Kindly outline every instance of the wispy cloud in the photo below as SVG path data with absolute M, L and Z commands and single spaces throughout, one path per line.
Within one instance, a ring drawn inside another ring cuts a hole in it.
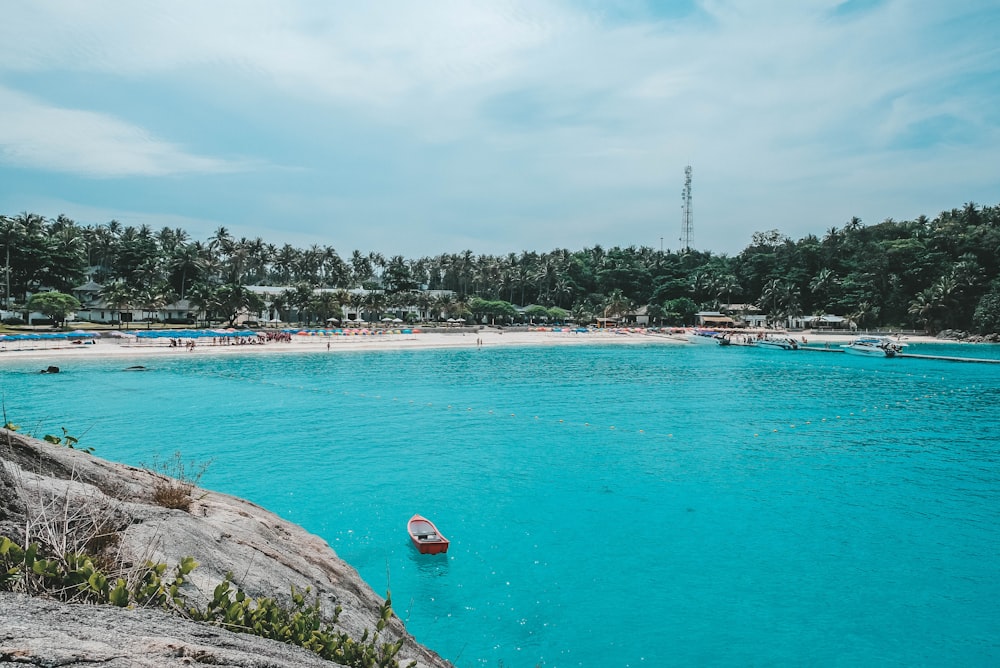
M 142 128 L 122 121 L 108 114 L 49 106 L 34 98 L 0 87 L 0 161 L 15 167 L 75 174 L 88 177 L 163 176 L 178 174 L 230 172 L 247 168 L 236 163 L 192 154 L 175 145 L 152 136 Z

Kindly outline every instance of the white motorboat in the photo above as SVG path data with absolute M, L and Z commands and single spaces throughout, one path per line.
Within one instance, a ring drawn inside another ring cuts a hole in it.
M 860 336 L 851 341 L 851 343 L 842 346 L 845 352 L 858 355 L 890 358 L 896 356 L 902 349 L 904 344 L 899 343 L 885 337 L 867 336 Z
M 800 344 L 790 337 L 769 336 L 758 339 L 755 344 L 759 348 L 779 350 L 798 350 Z
M 711 330 L 695 329 L 687 332 L 687 338 L 689 342 L 700 344 L 720 345 L 720 343 L 723 339 L 723 335 L 721 333 Z

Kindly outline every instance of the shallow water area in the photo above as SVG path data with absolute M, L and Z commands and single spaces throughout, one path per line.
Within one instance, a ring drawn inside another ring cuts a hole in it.
M 6 417 L 37 436 L 66 429 L 102 457 L 138 465 L 180 450 L 185 460 L 212 461 L 202 486 L 248 498 L 324 537 L 380 594 L 391 588 L 395 610 L 416 638 L 459 666 L 868 665 L 987 665 L 1000 660 L 1000 629 L 995 602 L 1000 594 L 1000 365 L 859 358 L 847 354 L 654 345 L 392 351 L 315 355 L 170 357 L 150 360 L 145 372 L 124 372 L 122 359 L 72 361 L 58 375 L 38 374 L 39 362 L 4 363 L 0 369 Z M 414 512 L 426 515 L 452 542 L 447 556 L 419 556 L 409 542 L 405 523 Z M 1000 358 L 994 346 L 919 346 L 907 352 Z

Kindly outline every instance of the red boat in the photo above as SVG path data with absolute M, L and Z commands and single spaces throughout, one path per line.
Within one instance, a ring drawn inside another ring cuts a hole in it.
M 448 552 L 449 541 L 440 533 L 432 522 L 417 513 L 408 521 L 407 529 L 413 543 L 421 554 L 436 554 Z

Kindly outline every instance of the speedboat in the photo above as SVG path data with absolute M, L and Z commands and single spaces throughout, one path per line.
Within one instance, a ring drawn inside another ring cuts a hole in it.
M 421 554 L 436 554 L 448 552 L 449 541 L 440 533 L 432 522 L 419 514 L 414 514 L 407 523 L 407 530 L 414 545 Z
M 902 351 L 903 344 L 891 340 L 885 337 L 867 336 L 860 336 L 851 341 L 851 343 L 842 346 L 845 352 L 858 355 L 890 358 L 895 356 Z
M 757 340 L 755 345 L 760 348 L 779 350 L 798 350 L 800 344 L 790 337 L 777 337 L 769 336 Z
M 719 345 L 724 336 L 720 333 L 712 330 L 694 329 L 687 333 L 687 340 L 692 343 L 702 344 Z

